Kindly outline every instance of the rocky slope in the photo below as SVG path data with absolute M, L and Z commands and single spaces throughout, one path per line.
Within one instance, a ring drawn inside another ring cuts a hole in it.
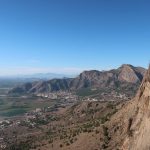
M 63 90 L 77 91 L 77 90 L 89 88 L 92 89 L 92 88 L 106 90 L 106 88 L 115 89 L 124 89 L 124 91 L 128 91 L 127 94 L 132 88 L 133 92 L 135 92 L 140 84 L 142 80 L 146 70 L 143 68 L 139 67 L 135 67 L 131 65 L 122 65 L 120 68 L 108 71 L 98 71 L 94 70 L 90 71 L 85 71 L 78 76 L 78 77 L 71 79 L 55 79 L 44 82 L 39 81 L 41 82 L 28 83 L 22 86 L 14 88 L 9 92 L 12 93 L 18 94 L 25 93 L 42 93 L 58 91 Z
M 122 65 L 120 68 L 108 71 L 101 72 L 99 71 L 94 70 L 92 71 L 86 71 L 80 74 L 77 78 L 73 79 L 70 85 L 71 89 L 78 89 L 91 87 L 93 88 L 108 87 L 116 87 L 117 85 L 117 84 L 125 82 L 126 83 L 131 84 L 135 84 L 141 82 L 145 73 L 145 69 L 140 67 L 136 67 L 129 65 Z
M 69 90 L 69 86 L 71 79 L 51 79 L 53 80 L 46 81 L 42 81 L 30 83 L 22 84 L 24 85 L 13 88 L 11 91 L 8 92 L 11 94 L 17 94 L 32 93 L 36 94 L 40 93 L 44 93 L 57 91 L 64 90 L 64 91 Z

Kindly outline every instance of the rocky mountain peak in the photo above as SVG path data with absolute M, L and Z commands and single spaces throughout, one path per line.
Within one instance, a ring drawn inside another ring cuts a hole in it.
M 128 68 L 128 67 L 132 68 L 133 66 L 129 64 L 121 64 L 123 65 L 119 68 Z
M 136 69 L 131 65 L 125 64 L 120 67 L 120 72 L 119 77 L 118 77 L 120 81 L 125 81 L 131 83 L 136 83 L 140 81 L 139 76 L 140 75 L 138 70 L 134 70 Z

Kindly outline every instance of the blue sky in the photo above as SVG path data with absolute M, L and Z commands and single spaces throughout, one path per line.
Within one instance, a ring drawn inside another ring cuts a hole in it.
M 150 60 L 150 1 L 148 0 L 0 0 L 0 75 L 23 74 L 29 74 L 41 72 L 50 72 L 71 74 L 75 74 L 85 70 L 93 69 L 104 70 L 119 67 L 121 64 L 126 63 L 138 66 L 147 67 Z

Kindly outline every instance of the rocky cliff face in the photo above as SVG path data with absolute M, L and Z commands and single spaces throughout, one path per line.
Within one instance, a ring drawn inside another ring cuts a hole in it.
M 149 142 L 150 136 L 150 66 L 144 78 L 135 98 L 129 102 L 125 106 L 124 105 L 122 110 L 115 114 L 108 124 L 110 134 L 113 135 L 113 139 L 109 142 L 111 149 L 116 149 L 117 145 L 120 150 L 146 150 L 150 149 L 150 140 Z
M 128 147 L 127 148 L 139 150 L 146 150 L 150 149 L 150 140 L 149 142 L 150 136 L 150 100 L 150 65 L 149 68 L 144 78 L 140 88 L 135 99 L 135 103 L 136 109 L 135 116 L 133 116 L 131 125 L 130 129 L 132 132 L 132 136 L 127 138 L 126 139 L 124 144 L 125 148 Z M 128 143 L 132 146 L 126 146 L 128 145 Z

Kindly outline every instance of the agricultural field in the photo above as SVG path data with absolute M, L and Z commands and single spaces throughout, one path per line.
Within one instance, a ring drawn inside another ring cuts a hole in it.
M 0 116 L 3 117 L 11 117 L 20 115 L 24 115 L 25 113 L 35 109 L 38 108 L 42 108 L 55 106 L 56 107 L 60 102 L 60 100 L 50 100 L 46 98 L 37 97 L 33 96 L 28 96 L 12 97 L 6 96 L 4 97 L 0 97 Z
M 32 95 L 24 96 L 11 96 L 7 94 L 10 88 L 8 87 L 2 88 L 1 86 L 0 91 L 0 120 L 6 118 L 18 116 L 24 115 L 25 113 L 35 109 L 38 108 L 51 107 L 55 105 L 59 104 L 60 100 L 50 100 L 46 98 L 37 97 Z

